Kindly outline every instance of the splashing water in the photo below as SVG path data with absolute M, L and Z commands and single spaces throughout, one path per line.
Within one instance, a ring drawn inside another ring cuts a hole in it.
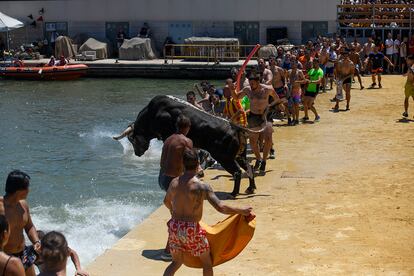
M 138 157 L 134 155 L 133 148 L 132 144 L 129 142 L 127 138 L 123 138 L 117 142 L 122 146 L 123 150 L 123 154 L 128 156 L 132 159 L 139 160 L 137 159 L 152 160 L 158 161 L 160 158 L 163 142 L 154 138 L 150 141 L 150 145 L 148 149 L 144 154 L 144 155 L 138 158 Z M 89 145 L 94 148 L 98 145 L 100 145 L 105 142 L 107 143 L 110 142 L 112 143 L 116 141 L 111 138 L 119 134 L 114 131 L 105 129 L 104 127 L 96 127 L 90 132 L 83 132 L 79 133 L 79 138 L 87 140 Z
M 144 206 L 136 202 L 124 200 L 112 200 L 94 199 L 74 204 L 65 204 L 59 207 L 51 206 L 38 206 L 31 209 L 34 224 L 42 227 L 38 229 L 47 232 L 52 230 L 59 231 L 65 234 L 70 247 L 76 250 L 81 257 L 82 266 L 91 262 L 95 258 L 113 245 L 117 240 L 128 232 L 135 225 L 139 223 L 149 214 L 153 211 L 154 207 Z M 73 275 L 74 267 L 69 260 L 69 267 L 68 275 Z

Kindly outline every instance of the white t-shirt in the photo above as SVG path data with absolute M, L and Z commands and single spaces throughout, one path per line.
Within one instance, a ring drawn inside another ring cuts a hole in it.
M 394 43 L 393 52 L 394 54 L 398 54 L 399 52 L 399 47 L 401 43 L 397 38 L 395 41 L 394 39 Z
M 392 55 L 394 52 L 394 43 L 393 39 L 388 39 L 385 41 L 386 49 L 386 55 Z
M 327 68 L 331 68 L 334 67 L 334 63 L 337 59 L 337 55 L 335 51 L 331 51 L 330 53 L 329 51 L 329 60 L 326 65 Z

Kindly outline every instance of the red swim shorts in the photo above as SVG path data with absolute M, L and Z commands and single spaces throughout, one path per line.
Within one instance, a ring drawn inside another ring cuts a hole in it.
M 206 235 L 206 231 L 196 222 L 192 222 L 182 221 L 172 219 L 167 223 L 169 236 L 168 241 L 171 252 L 175 252 L 180 251 L 190 253 L 194 256 L 199 256 L 205 252 L 210 249 Z
M 376 74 L 381 74 L 383 72 L 383 68 L 379 67 L 381 68 L 373 69 L 372 68 L 371 73 Z

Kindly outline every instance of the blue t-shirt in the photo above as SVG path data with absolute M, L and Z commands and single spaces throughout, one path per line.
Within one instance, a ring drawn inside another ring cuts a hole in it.
M 282 66 L 282 68 L 286 70 L 290 70 L 291 68 L 291 63 L 290 62 L 288 63 L 284 62 Z
M 372 64 L 372 69 L 378 69 L 383 67 L 384 54 L 380 52 L 374 53 L 375 52 L 371 52 L 369 55 L 369 59 L 371 60 Z

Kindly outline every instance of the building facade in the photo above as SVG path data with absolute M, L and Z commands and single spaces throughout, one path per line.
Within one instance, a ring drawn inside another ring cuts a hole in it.
M 240 43 L 245 45 L 275 43 L 277 39 L 288 38 L 293 44 L 298 44 L 310 38 L 335 32 L 337 27 L 336 21 L 338 0 L 187 0 L 50 0 L 46 1 L 0 1 L 0 11 L 27 23 L 25 28 L 12 32 L 12 45 L 46 38 L 50 40 L 56 33 L 73 37 L 81 34 L 101 40 L 108 40 L 114 43 L 118 31 L 122 30 L 130 37 L 136 37 L 145 21 L 149 24 L 156 48 L 160 51 L 166 38 L 170 37 L 174 43 L 182 43 L 185 38 L 192 36 L 235 37 L 240 39 Z

